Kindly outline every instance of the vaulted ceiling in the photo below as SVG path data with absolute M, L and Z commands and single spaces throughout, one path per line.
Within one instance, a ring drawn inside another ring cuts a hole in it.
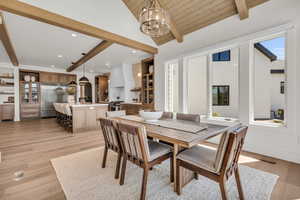
M 188 34 L 209 25 L 217 22 L 231 16 L 238 14 L 239 10 L 237 6 L 241 4 L 245 1 L 247 8 L 251 8 L 270 0 L 158 0 L 161 6 L 166 9 L 170 16 L 178 32 L 184 35 Z M 128 8 L 137 19 L 139 18 L 139 14 L 141 10 L 144 5 L 144 0 L 122 0 Z M 153 39 L 157 45 L 161 45 L 175 39 L 174 34 L 170 33 L 164 36 Z M 242 20 L 244 17 L 241 17 Z
M 32 19 L 37 19 L 37 17 L 28 17 L 37 13 L 41 14 L 41 18 L 46 17 L 53 14 L 49 14 L 42 15 L 36 8 L 34 13 L 30 8 L 25 8 L 19 5 L 19 9 L 27 9 L 27 14 L 23 12 L 13 11 L 4 5 L 9 4 L 14 6 L 18 2 L 23 2 L 36 7 L 38 9 L 43 9 L 57 15 L 81 22 L 85 25 L 111 32 L 113 34 L 128 38 L 126 41 L 139 43 L 155 48 L 155 44 L 162 45 L 176 38 L 178 42 L 182 42 L 182 36 L 197 30 L 231 16 L 238 14 L 241 19 L 247 18 L 248 14 L 248 8 L 252 8 L 269 0 L 159 0 L 160 5 L 167 10 L 171 17 L 172 21 L 172 32 L 160 38 L 153 38 L 153 40 L 140 32 L 137 18 L 144 4 L 144 0 L 112 0 L 108 1 L 90 0 L 85 0 L 83 5 L 82 0 L 45 0 L 41 1 L 31 0 L 2 0 L 2 6 L 4 18 L 10 38 L 18 59 L 21 65 L 32 65 L 49 67 L 54 65 L 55 67 L 67 69 L 74 61 L 76 66 L 80 66 L 83 59 L 81 53 L 92 52 L 93 57 L 87 61 L 87 65 L 90 70 L 97 71 L 101 71 L 106 68 L 106 63 L 110 63 L 111 66 L 120 64 L 123 62 L 136 62 L 148 54 L 139 50 L 132 54 L 133 48 L 123 46 L 115 42 L 104 45 L 105 49 L 101 47 L 101 43 L 109 40 L 104 38 L 85 35 L 85 31 L 73 31 L 65 29 L 64 25 L 58 26 L 54 23 L 43 23 Z M 10 62 L 3 46 L 0 41 L 0 62 Z M 74 33 L 78 34 L 76 38 L 72 37 Z M 64 58 L 57 58 L 61 54 Z

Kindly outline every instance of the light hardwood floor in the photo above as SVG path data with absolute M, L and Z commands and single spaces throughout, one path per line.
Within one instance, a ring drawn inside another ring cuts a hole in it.
M 50 163 L 50 159 L 77 152 L 87 149 L 96 147 L 103 146 L 104 142 L 100 131 L 95 131 L 77 134 L 73 137 L 56 124 L 55 119 L 38 120 L 14 123 L 10 122 L 0 123 L 0 150 L 2 153 L 2 163 L 0 163 L 0 200 L 48 200 L 65 199 L 64 194 L 56 177 L 55 172 Z M 292 200 L 300 199 L 300 165 L 280 160 L 270 158 L 250 153 L 244 153 L 239 162 L 248 166 L 276 174 L 280 176 L 279 180 L 272 194 L 272 199 L 281 200 L 287 199 Z M 24 178 L 19 181 L 15 181 L 14 173 L 21 170 L 25 172 Z M 277 162 L 273 164 L 265 161 Z

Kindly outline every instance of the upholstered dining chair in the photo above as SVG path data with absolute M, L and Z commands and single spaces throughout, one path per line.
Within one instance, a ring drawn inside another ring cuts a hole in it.
M 240 199 L 243 200 L 244 196 L 239 173 L 238 161 L 244 142 L 248 127 L 243 126 L 232 132 L 227 132 L 222 135 L 219 146 L 217 150 L 201 146 L 196 146 L 184 151 L 177 155 L 176 169 L 177 187 L 177 194 L 180 195 L 182 190 L 181 181 L 181 174 L 180 170 L 182 166 L 183 167 L 215 181 L 219 183 L 221 194 L 223 200 L 227 200 L 228 198 L 226 190 L 226 182 L 234 172 L 237 185 L 238 191 Z
M 115 127 L 114 121 L 109 119 L 99 118 L 101 119 L 99 119 L 103 135 L 105 143 L 104 153 L 103 158 L 102 164 L 102 168 L 105 168 L 107 158 L 108 150 L 111 150 L 117 153 L 118 155 L 117 161 L 115 174 L 115 178 L 118 179 L 119 178 L 120 170 L 120 166 L 122 155 L 122 148 L 120 142 L 119 136 Z
M 147 139 L 146 130 L 144 126 L 138 126 L 130 124 L 121 123 L 117 122 L 117 127 L 123 151 L 123 160 L 121 172 L 120 185 L 124 184 L 127 160 L 140 167 L 143 168 L 143 174 L 142 187 L 140 197 L 141 200 L 144 200 L 146 196 L 146 191 L 148 175 L 150 169 L 155 165 L 159 164 L 165 160 L 169 159 L 172 155 L 172 149 L 167 145 Z M 171 159 L 170 160 L 170 181 L 173 182 L 173 163 Z
M 163 114 L 161 118 L 159 119 L 173 119 L 173 112 L 163 112 Z
M 191 121 L 196 122 L 200 122 L 200 115 L 196 114 L 191 114 L 177 113 L 176 115 L 176 119 L 181 120 Z

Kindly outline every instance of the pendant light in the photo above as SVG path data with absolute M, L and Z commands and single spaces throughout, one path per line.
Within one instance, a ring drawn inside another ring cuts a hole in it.
M 143 7 L 139 17 L 140 25 L 140 29 L 143 33 L 152 37 L 159 37 L 164 35 L 170 32 L 170 20 L 167 12 L 161 7 L 157 1 L 158 0 L 145 0 L 145 7 Z
M 89 81 L 87 77 L 85 75 L 85 63 L 83 66 L 83 78 L 82 76 L 79 80 L 79 84 L 82 85 L 84 85 L 88 83 L 89 83 Z

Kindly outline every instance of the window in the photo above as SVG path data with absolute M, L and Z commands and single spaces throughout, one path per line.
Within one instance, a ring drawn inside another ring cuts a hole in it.
M 210 112 L 213 117 L 230 118 L 235 119 L 239 118 L 239 48 L 234 47 L 223 52 L 230 52 L 230 62 L 211 62 L 209 67 L 210 71 L 210 78 L 211 84 L 210 82 L 211 100 L 211 105 Z M 213 57 L 214 53 L 211 56 Z
M 227 84 L 227 86 L 213 86 L 212 91 L 213 106 L 229 106 L 229 94 L 230 88 Z
M 231 59 L 231 51 L 229 50 L 225 51 L 216 53 L 214 53 L 212 57 L 214 62 L 223 61 L 230 61 Z
M 273 124 L 285 124 L 284 118 L 286 105 L 286 98 L 285 94 L 286 80 L 285 52 L 286 47 L 285 44 L 285 35 L 281 34 L 276 37 L 273 36 L 268 39 L 256 41 L 253 47 L 253 58 L 254 60 L 252 70 L 252 84 L 253 90 L 252 94 L 253 104 L 253 114 L 252 121 L 262 123 Z
M 280 93 L 283 94 L 285 93 L 285 89 L 284 86 L 285 82 L 283 81 L 281 81 L 280 84 Z
M 233 120 L 239 118 L 239 48 L 231 48 L 226 51 L 231 53 L 231 62 L 212 62 L 212 59 L 215 53 L 194 55 L 188 56 L 184 58 L 184 70 L 186 70 L 184 86 L 186 93 L 186 99 L 184 102 L 184 111 L 193 114 L 200 114 L 203 118 L 207 117 L 208 118 L 214 117 L 216 119 L 220 120 L 224 119 L 229 120 Z
M 178 61 L 176 60 L 177 61 L 172 61 L 166 64 L 166 102 L 165 109 L 170 112 L 178 112 L 179 105 L 178 102 L 179 98 L 178 89 L 178 83 L 179 85 L 178 78 Z

